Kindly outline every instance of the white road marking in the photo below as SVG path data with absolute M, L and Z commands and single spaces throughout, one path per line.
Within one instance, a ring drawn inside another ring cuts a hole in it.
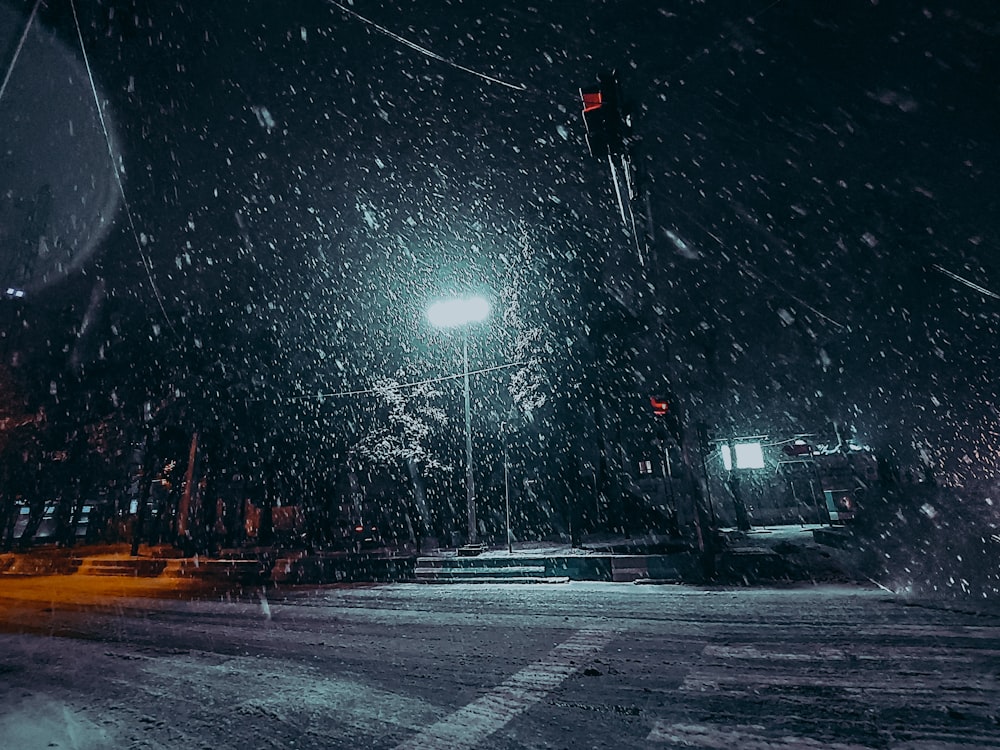
M 614 636 L 616 631 L 599 629 L 583 629 L 553 649 L 544 659 L 523 669 L 488 693 L 397 746 L 395 750 L 458 750 L 480 746 L 483 740 L 500 729 L 533 705 L 539 702 L 565 679 L 583 667 L 585 659 L 601 651 Z
M 856 631 L 857 636 L 862 638 L 873 637 L 888 637 L 896 639 L 906 636 L 933 638 L 943 641 L 950 639 L 981 639 L 1000 643 L 1000 627 L 992 626 L 976 626 L 964 625 L 946 626 L 933 624 L 911 625 L 898 623 L 890 625 L 870 625 L 858 627 Z
M 647 738 L 647 742 L 663 742 L 690 748 L 706 748 L 710 750 L 731 750 L 736 747 L 742 750 L 874 750 L 868 745 L 822 741 L 786 734 L 779 737 L 769 737 L 759 733 L 764 727 L 753 725 L 722 726 L 706 724 L 669 723 L 661 720 L 656 723 Z M 939 739 L 913 739 L 889 744 L 889 750 L 968 750 L 973 747 L 982 750 L 1000 750 L 1000 746 L 990 737 L 972 734 L 954 737 L 955 742 Z
M 998 687 L 994 678 L 988 675 L 964 676 L 954 675 L 944 676 L 933 673 L 908 674 L 899 670 L 870 671 L 862 674 L 846 673 L 791 673 L 778 670 L 762 671 L 740 671 L 737 667 L 718 667 L 691 669 L 679 691 L 697 693 L 712 691 L 724 694 L 740 695 L 767 689 L 824 688 L 840 690 L 846 694 L 861 695 L 867 692 L 879 695 L 883 701 L 894 698 L 916 705 L 932 706 L 944 701 L 958 700 L 971 694 L 977 696 L 977 702 L 984 702 L 987 696 L 998 694 Z
M 708 645 L 702 651 L 703 656 L 720 658 L 775 662 L 786 661 L 798 662 L 803 661 L 829 662 L 834 661 L 879 662 L 897 662 L 914 661 L 982 664 L 983 659 L 1000 657 L 1000 649 L 916 646 L 890 646 L 850 644 L 844 647 L 816 647 L 811 644 L 800 644 L 803 651 L 793 652 L 749 645 Z
M 717 646 L 709 644 L 702 651 L 702 656 L 754 660 L 777 661 L 818 661 L 843 660 L 847 658 L 842 649 L 824 648 L 819 648 L 810 653 L 782 652 L 759 648 L 755 645 L 727 646 Z
M 997 738 L 983 735 L 981 726 L 992 722 L 993 708 L 1000 697 L 1000 686 L 982 657 L 995 658 L 996 649 L 864 645 L 850 644 L 843 647 L 822 647 L 814 653 L 805 653 L 795 648 L 771 648 L 763 644 L 729 644 L 723 645 L 707 644 L 701 653 L 705 663 L 693 666 L 678 689 L 679 694 L 708 692 L 730 700 L 766 696 L 778 697 L 802 689 L 828 691 L 831 702 L 877 702 L 880 708 L 901 707 L 941 711 L 943 705 L 973 720 L 965 726 L 953 726 L 943 732 L 934 728 L 908 727 L 909 739 L 888 745 L 893 750 L 957 750 L 968 747 L 1000 749 Z M 807 750 L 833 748 L 841 750 L 867 750 L 868 746 L 851 743 L 831 744 L 806 737 L 786 735 L 767 736 L 765 726 L 673 723 L 661 718 L 646 739 L 680 746 L 724 750 Z M 973 664 L 973 675 L 962 669 L 938 671 L 937 665 Z
M 777 738 L 768 737 L 757 732 L 763 727 L 747 726 L 720 727 L 711 725 L 669 723 L 661 721 L 656 723 L 648 736 L 646 741 L 670 742 L 684 747 L 705 748 L 716 750 L 730 750 L 734 748 L 745 750 L 873 750 L 870 746 L 865 745 L 822 742 L 804 737 L 788 736 Z

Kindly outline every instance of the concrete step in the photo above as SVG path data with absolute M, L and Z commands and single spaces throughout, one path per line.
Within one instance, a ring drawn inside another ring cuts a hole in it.
M 50 555 L 40 554 L 24 554 L 6 553 L 0 555 L 0 575 L 27 576 L 56 575 L 68 575 L 76 572 L 82 561 L 79 557 L 59 554 Z
M 546 569 L 544 565 L 512 565 L 501 567 L 443 566 L 424 566 L 419 564 L 413 571 L 416 578 L 444 577 L 459 578 L 477 577 L 486 578 L 523 577 L 527 576 L 546 577 Z
M 432 567 L 454 569 L 464 568 L 485 569 L 501 569 L 526 566 L 545 568 L 546 558 L 537 556 L 523 557 L 417 557 L 417 567 Z
M 189 558 L 179 558 L 167 559 L 162 558 L 118 557 L 111 558 L 91 557 L 79 559 L 79 566 L 76 572 L 82 575 L 154 578 L 162 576 L 180 578 L 194 578 L 210 580 L 222 580 L 248 582 L 260 579 L 260 564 L 253 560 L 212 560 Z
M 82 575 L 103 576 L 117 576 L 155 578 L 162 574 L 166 566 L 167 560 L 152 558 L 137 558 L 83 558 L 80 562 L 77 572 Z
M 420 557 L 414 569 L 414 579 L 421 582 L 561 582 L 569 576 L 551 576 L 547 574 L 546 562 L 544 558 L 470 557 L 436 558 Z
M 419 576 L 413 582 L 428 584 L 536 584 L 540 583 L 551 584 L 569 583 L 570 578 L 565 576 L 517 576 L 513 577 L 499 576 L 491 576 L 487 577 L 472 575 L 449 576 L 445 575 L 436 575 L 431 577 Z

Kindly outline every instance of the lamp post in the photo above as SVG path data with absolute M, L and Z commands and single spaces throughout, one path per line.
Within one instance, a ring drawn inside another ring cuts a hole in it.
M 728 482 L 733 498 L 736 514 L 737 527 L 742 531 L 749 531 L 752 527 L 747 509 L 741 492 L 739 470 L 760 469 L 765 465 L 760 441 L 761 437 L 738 439 L 733 443 L 726 442 L 722 444 L 721 449 L 723 464 L 728 473 Z
M 512 537 L 510 507 L 509 470 L 508 443 L 508 426 L 506 422 L 501 422 L 501 435 L 503 442 L 503 459 L 504 481 L 505 512 L 506 518 L 507 544 L 508 554 L 512 554 Z
M 438 328 L 448 328 L 461 327 L 463 334 L 463 378 L 466 449 L 466 480 L 468 527 L 467 543 L 472 546 L 478 542 L 475 495 L 473 472 L 473 457 L 471 427 L 471 402 L 469 378 L 468 325 L 486 319 L 490 312 L 489 303 L 481 297 L 465 298 L 444 300 L 433 303 L 427 310 L 427 318 L 432 325 Z

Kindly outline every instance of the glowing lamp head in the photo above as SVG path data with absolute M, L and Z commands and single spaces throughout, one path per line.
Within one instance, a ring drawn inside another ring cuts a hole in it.
M 765 464 L 761 442 L 739 442 L 732 446 L 724 444 L 719 447 L 724 468 L 728 471 L 734 469 L 763 469 Z
M 437 328 L 448 328 L 457 327 L 486 320 L 490 313 L 490 305 L 486 299 L 477 296 L 468 298 L 443 300 L 433 303 L 427 310 L 428 321 Z

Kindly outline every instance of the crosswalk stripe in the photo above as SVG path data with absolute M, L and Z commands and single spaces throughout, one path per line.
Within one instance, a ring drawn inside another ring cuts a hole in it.
M 500 729 L 533 705 L 539 702 L 565 679 L 580 669 L 583 660 L 601 651 L 614 636 L 614 631 L 599 629 L 583 629 L 554 648 L 544 659 L 521 670 L 488 693 L 397 746 L 395 750 L 461 750 L 478 746 L 487 737 Z

